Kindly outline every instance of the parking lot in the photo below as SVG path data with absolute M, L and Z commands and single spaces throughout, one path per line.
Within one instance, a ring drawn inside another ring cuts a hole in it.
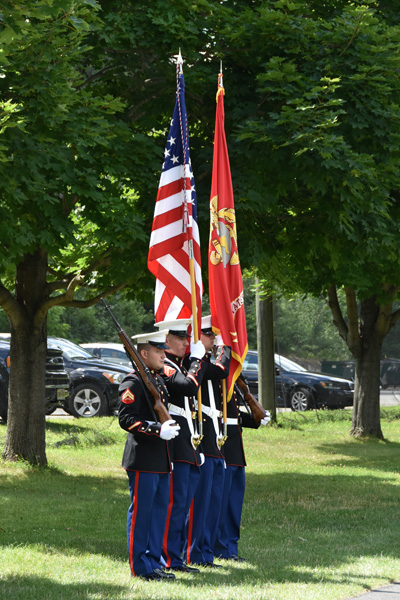
M 400 405 L 400 388 L 389 389 L 391 390 L 386 389 L 381 391 L 380 398 L 380 403 L 381 407 L 389 406 L 393 406 Z M 73 418 L 62 409 L 58 409 L 52 414 L 46 418 L 61 417 L 68 417 Z M 291 412 L 291 408 L 277 408 L 277 413 L 284 412 Z M 346 409 L 351 411 L 351 406 Z

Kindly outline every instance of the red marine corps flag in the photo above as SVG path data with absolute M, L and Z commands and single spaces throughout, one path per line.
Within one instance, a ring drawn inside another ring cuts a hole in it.
M 179 52 L 177 63 L 177 98 L 164 153 L 164 159 L 155 208 L 148 258 L 148 269 L 156 276 L 155 301 L 155 322 L 182 318 L 189 318 L 197 312 L 199 324 L 201 317 L 201 304 L 202 288 L 200 246 L 195 189 L 189 154 L 189 139 L 181 56 Z
M 232 350 L 230 371 L 227 381 L 227 399 L 229 400 L 233 392 L 233 386 L 242 369 L 242 365 L 248 349 L 243 293 L 243 284 L 238 252 L 234 201 L 229 160 L 224 128 L 224 90 L 222 82 L 222 73 L 219 73 L 217 99 L 210 206 L 209 280 L 210 308 L 213 328 L 221 334 L 224 344 L 230 346 Z

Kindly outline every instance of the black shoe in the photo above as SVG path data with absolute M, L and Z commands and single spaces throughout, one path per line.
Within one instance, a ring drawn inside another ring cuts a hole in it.
M 218 565 L 213 562 L 209 561 L 205 563 L 204 564 L 203 566 L 211 568 L 222 568 L 222 565 Z
M 246 559 L 237 555 L 238 554 L 234 554 L 231 556 L 231 560 L 233 560 L 237 562 L 246 562 Z
M 153 574 L 154 574 L 160 579 L 175 579 L 175 575 L 172 573 L 168 573 L 161 569 L 161 568 L 157 568 L 153 570 Z
M 154 572 L 152 572 L 150 573 L 138 575 L 139 578 L 150 581 L 150 580 L 159 581 L 163 579 Z
M 220 556 L 216 557 L 221 560 L 232 560 L 238 562 L 246 562 L 246 559 L 237 555 L 238 554 L 234 554 L 229 557 Z
M 165 569 L 168 571 L 177 571 L 189 573 L 199 573 L 200 571 L 199 569 L 192 567 L 186 564 L 183 564 L 183 565 L 172 567 Z

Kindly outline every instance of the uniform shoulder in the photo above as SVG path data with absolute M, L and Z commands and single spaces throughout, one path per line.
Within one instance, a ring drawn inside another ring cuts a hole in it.
M 126 388 L 136 384 L 139 383 L 139 378 L 137 374 L 134 372 L 130 372 L 132 373 L 127 374 L 123 380 L 120 385 L 120 389 L 126 389 Z
M 163 374 L 167 377 L 171 377 L 177 370 L 178 369 L 174 366 L 170 364 L 164 363 L 162 374 Z

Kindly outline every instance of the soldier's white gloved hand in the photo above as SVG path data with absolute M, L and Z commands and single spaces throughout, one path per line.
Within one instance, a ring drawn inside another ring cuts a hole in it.
M 270 412 L 268 411 L 266 411 L 266 415 L 263 418 L 260 423 L 260 425 L 266 425 L 270 422 L 271 418 Z
M 203 358 L 206 352 L 204 344 L 199 340 L 195 343 L 191 343 L 191 347 L 190 356 L 194 358 L 201 359 Z
M 179 434 L 180 426 L 174 420 L 170 419 L 163 423 L 161 427 L 160 434 L 160 438 L 165 440 L 168 441 L 174 438 Z
M 200 453 L 200 466 L 202 466 L 205 462 L 205 455 L 202 453 Z
M 216 337 L 215 345 L 217 346 L 221 346 L 225 345 L 223 343 L 222 337 L 219 333 Z

